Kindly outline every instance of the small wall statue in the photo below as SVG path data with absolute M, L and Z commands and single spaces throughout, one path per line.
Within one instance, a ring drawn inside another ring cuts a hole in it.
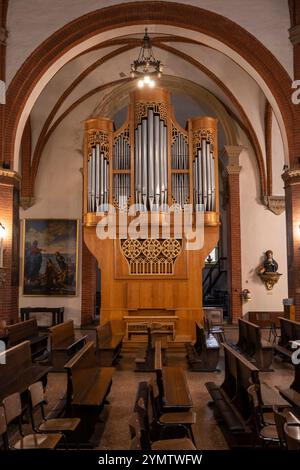
M 267 250 L 265 253 L 265 259 L 262 265 L 259 266 L 258 270 L 258 274 L 268 290 L 272 290 L 274 286 L 278 281 L 280 277 L 282 274 L 278 273 L 278 264 L 274 258 L 273 259 L 273 254 L 272 250 Z

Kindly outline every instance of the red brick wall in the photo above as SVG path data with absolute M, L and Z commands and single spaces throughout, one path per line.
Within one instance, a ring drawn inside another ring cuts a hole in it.
M 14 186 L 13 184 L 1 183 L 2 178 L 0 176 L 0 221 L 5 226 L 6 234 L 4 244 L 4 268 L 5 278 L 4 284 L 0 286 L 0 319 L 3 319 L 10 323 L 17 321 L 18 315 L 18 301 L 19 297 L 18 276 L 18 266 L 13 266 L 13 210 Z
M 82 250 L 82 296 L 81 319 L 81 324 L 85 325 L 89 323 L 93 320 L 95 310 L 96 288 L 96 272 L 97 262 L 95 257 L 91 253 L 88 249 L 85 243 L 83 241 Z
M 231 317 L 232 322 L 236 323 L 238 318 L 242 316 L 242 304 L 241 293 L 242 289 L 241 256 L 241 241 L 240 218 L 240 195 L 239 174 L 228 174 L 228 180 L 229 196 L 227 213 L 228 221 L 228 248 L 229 270 L 230 305 Z

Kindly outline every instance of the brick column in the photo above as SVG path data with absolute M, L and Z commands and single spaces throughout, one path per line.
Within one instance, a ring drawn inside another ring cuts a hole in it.
M 95 307 L 96 285 L 97 280 L 96 277 L 97 260 L 91 253 L 88 249 L 86 245 L 83 240 L 82 251 L 82 297 L 81 320 L 81 325 L 83 326 L 88 324 L 92 321 L 94 317 Z
M 12 171 L 0 169 L 0 222 L 5 227 L 4 250 L 4 257 L 3 268 L 0 268 L 0 319 L 5 320 L 9 323 L 17 322 L 18 316 L 19 284 L 19 242 L 20 238 L 19 233 L 19 177 Z
M 229 194 L 227 210 L 228 238 L 228 265 L 230 302 L 231 322 L 236 323 L 238 318 L 242 316 L 242 300 L 241 295 L 242 287 L 241 264 L 241 242 L 240 219 L 240 191 L 239 176 L 241 168 L 239 164 L 239 157 L 243 147 L 241 146 L 225 146 L 223 152 L 222 156 L 228 179 L 228 192 Z
M 288 278 L 288 293 L 289 297 L 293 298 L 296 306 L 296 319 L 300 321 L 300 238 L 300 167 L 288 170 L 282 175 L 285 185 L 286 216 L 287 234 Z
M 0 80 L 5 83 L 6 77 L 6 42 L 8 34 L 6 27 L 6 23 L 8 4 L 8 0 L 1 0 L 0 3 Z M 3 162 L 4 144 L 4 136 L 5 114 L 5 104 L 0 104 L 0 168 Z

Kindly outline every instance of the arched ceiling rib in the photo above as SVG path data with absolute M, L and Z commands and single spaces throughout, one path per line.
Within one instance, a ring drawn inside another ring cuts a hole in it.
M 56 102 L 46 119 L 41 132 L 38 132 L 39 136 L 35 150 L 33 160 L 32 177 L 34 181 L 43 148 L 53 131 L 49 132 L 51 122 L 54 122 L 54 129 L 74 107 L 74 103 L 80 103 L 83 96 L 88 97 L 95 89 L 95 83 L 99 82 L 98 90 L 102 81 L 101 70 L 109 71 L 108 60 L 117 80 L 120 71 L 128 72 L 130 59 L 136 57 L 140 46 L 140 38 L 127 37 L 122 39 L 114 40 L 112 46 L 107 45 L 100 50 L 99 45 L 88 52 L 83 53 L 63 67 L 49 83 L 37 101 L 32 114 L 35 122 L 43 123 L 43 116 L 36 110 L 50 110 L 45 104 L 51 94 L 52 102 Z M 265 175 L 262 150 L 256 134 L 257 128 L 253 128 L 251 121 L 233 93 L 211 70 L 213 61 L 217 66 L 216 72 L 222 71 L 222 67 L 229 66 L 230 60 L 222 54 L 199 45 L 185 44 L 189 39 L 164 35 L 158 37 L 154 36 L 152 41 L 156 44 L 155 53 L 160 57 L 164 53 L 164 61 L 170 63 L 166 65 L 166 70 L 178 76 L 189 67 L 190 69 L 186 75 L 191 74 L 196 81 L 195 74 L 200 72 L 203 76 L 200 82 L 212 90 L 238 120 L 248 129 L 249 139 L 255 149 L 261 178 L 262 192 L 265 192 Z M 232 62 L 230 72 L 232 76 L 239 73 L 240 77 L 239 83 L 245 82 L 246 72 Z M 60 80 L 62 75 L 67 76 L 69 85 L 66 89 L 62 86 L 67 80 Z M 194 58 L 198 55 L 211 68 L 208 68 Z M 99 78 L 91 80 L 91 74 L 98 74 Z M 260 90 L 251 78 L 253 89 Z M 187 47 L 192 48 L 191 55 L 187 53 Z M 213 53 L 210 63 L 208 59 L 211 52 Z M 255 123 L 260 124 L 259 115 Z M 96 60 L 97 54 L 102 56 Z M 249 78 L 246 82 L 249 87 Z M 234 91 L 238 91 L 236 85 Z

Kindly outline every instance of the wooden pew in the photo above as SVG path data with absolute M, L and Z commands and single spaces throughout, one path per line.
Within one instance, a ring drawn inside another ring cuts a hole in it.
M 239 337 L 238 342 L 234 345 L 230 345 L 233 347 L 239 352 L 246 357 L 249 361 L 254 363 L 260 371 L 269 371 L 272 363 L 274 352 L 273 345 L 261 338 L 261 331 L 259 326 L 252 323 L 248 321 L 243 319 L 238 319 L 239 329 Z
M 258 368 L 230 346 L 224 343 L 225 369 L 225 377 L 223 382 L 220 387 L 213 382 L 206 382 L 206 387 L 213 400 L 214 412 L 217 421 L 221 424 L 229 443 L 230 447 L 235 447 L 253 445 L 253 439 L 256 434 L 253 427 L 253 409 L 249 398 L 248 391 L 249 385 L 256 384 L 258 387 L 261 407 L 265 411 L 272 411 L 273 405 L 281 408 L 289 406 L 288 402 L 280 397 L 279 393 L 266 384 L 260 381 Z
M 187 411 L 192 408 L 193 404 L 185 373 L 183 369 L 179 367 L 163 367 L 162 370 L 156 370 L 157 383 L 162 400 L 161 402 L 165 412 L 178 411 Z
M 279 318 L 280 324 L 280 329 L 281 333 L 280 338 L 277 345 L 274 346 L 276 354 L 277 352 L 290 360 L 293 352 L 293 350 L 291 346 L 291 342 L 295 340 L 300 340 L 300 323 L 295 321 L 290 320 L 286 318 L 281 317 Z
M 8 337 L 8 348 L 16 345 L 27 340 L 30 342 L 31 352 L 33 360 L 45 355 L 47 350 L 48 336 L 47 334 L 39 334 L 38 326 L 36 319 L 30 319 L 30 320 L 19 322 L 14 324 L 7 327 Z
M 217 367 L 219 359 L 220 345 L 216 338 L 212 335 L 209 335 L 206 339 L 204 328 L 196 321 L 196 341 L 193 346 L 190 342 L 185 344 L 187 355 L 187 359 L 189 363 L 190 367 L 193 371 L 198 371 L 202 372 L 207 371 L 213 371 L 218 370 Z
M 51 344 L 51 359 L 53 367 L 57 371 L 63 370 L 65 364 L 75 353 L 81 349 L 86 342 L 87 335 L 82 336 L 75 340 L 74 324 L 73 320 L 69 320 L 69 321 L 59 324 L 49 329 Z
M 112 383 L 112 378 L 115 368 L 109 367 L 100 368 L 97 363 L 94 346 L 92 342 L 88 342 L 64 365 L 67 372 L 67 396 L 66 405 L 67 415 L 81 418 L 82 424 L 80 437 L 83 442 L 87 442 L 92 433 L 97 420 L 104 406 L 107 397 L 110 391 Z
M 155 340 L 154 348 L 152 342 L 153 344 L 150 328 L 148 328 L 148 338 L 147 345 L 144 345 L 139 348 L 135 360 L 135 371 L 140 372 L 151 372 L 159 369 L 162 370 L 162 365 L 166 363 L 165 352 L 165 348 L 162 347 L 162 340 Z
M 16 392 L 20 393 L 22 395 L 20 396 L 27 395 L 28 386 L 37 381 L 42 381 L 44 387 L 46 387 L 47 381 L 47 375 L 51 368 L 47 366 L 42 365 L 32 362 L 30 343 L 28 340 L 21 343 L 0 353 L 0 402 L 7 396 Z
M 294 406 L 300 409 L 300 364 L 294 364 L 294 379 L 292 383 L 289 388 L 284 387 L 280 386 L 277 387 L 284 398 L 285 399 Z M 299 360 L 299 354 L 297 354 Z
M 96 328 L 96 340 L 97 354 L 99 361 L 100 365 L 105 366 L 111 366 L 119 357 L 122 347 L 123 335 L 119 335 L 113 334 L 112 329 L 111 322 L 109 321 L 101 325 Z

